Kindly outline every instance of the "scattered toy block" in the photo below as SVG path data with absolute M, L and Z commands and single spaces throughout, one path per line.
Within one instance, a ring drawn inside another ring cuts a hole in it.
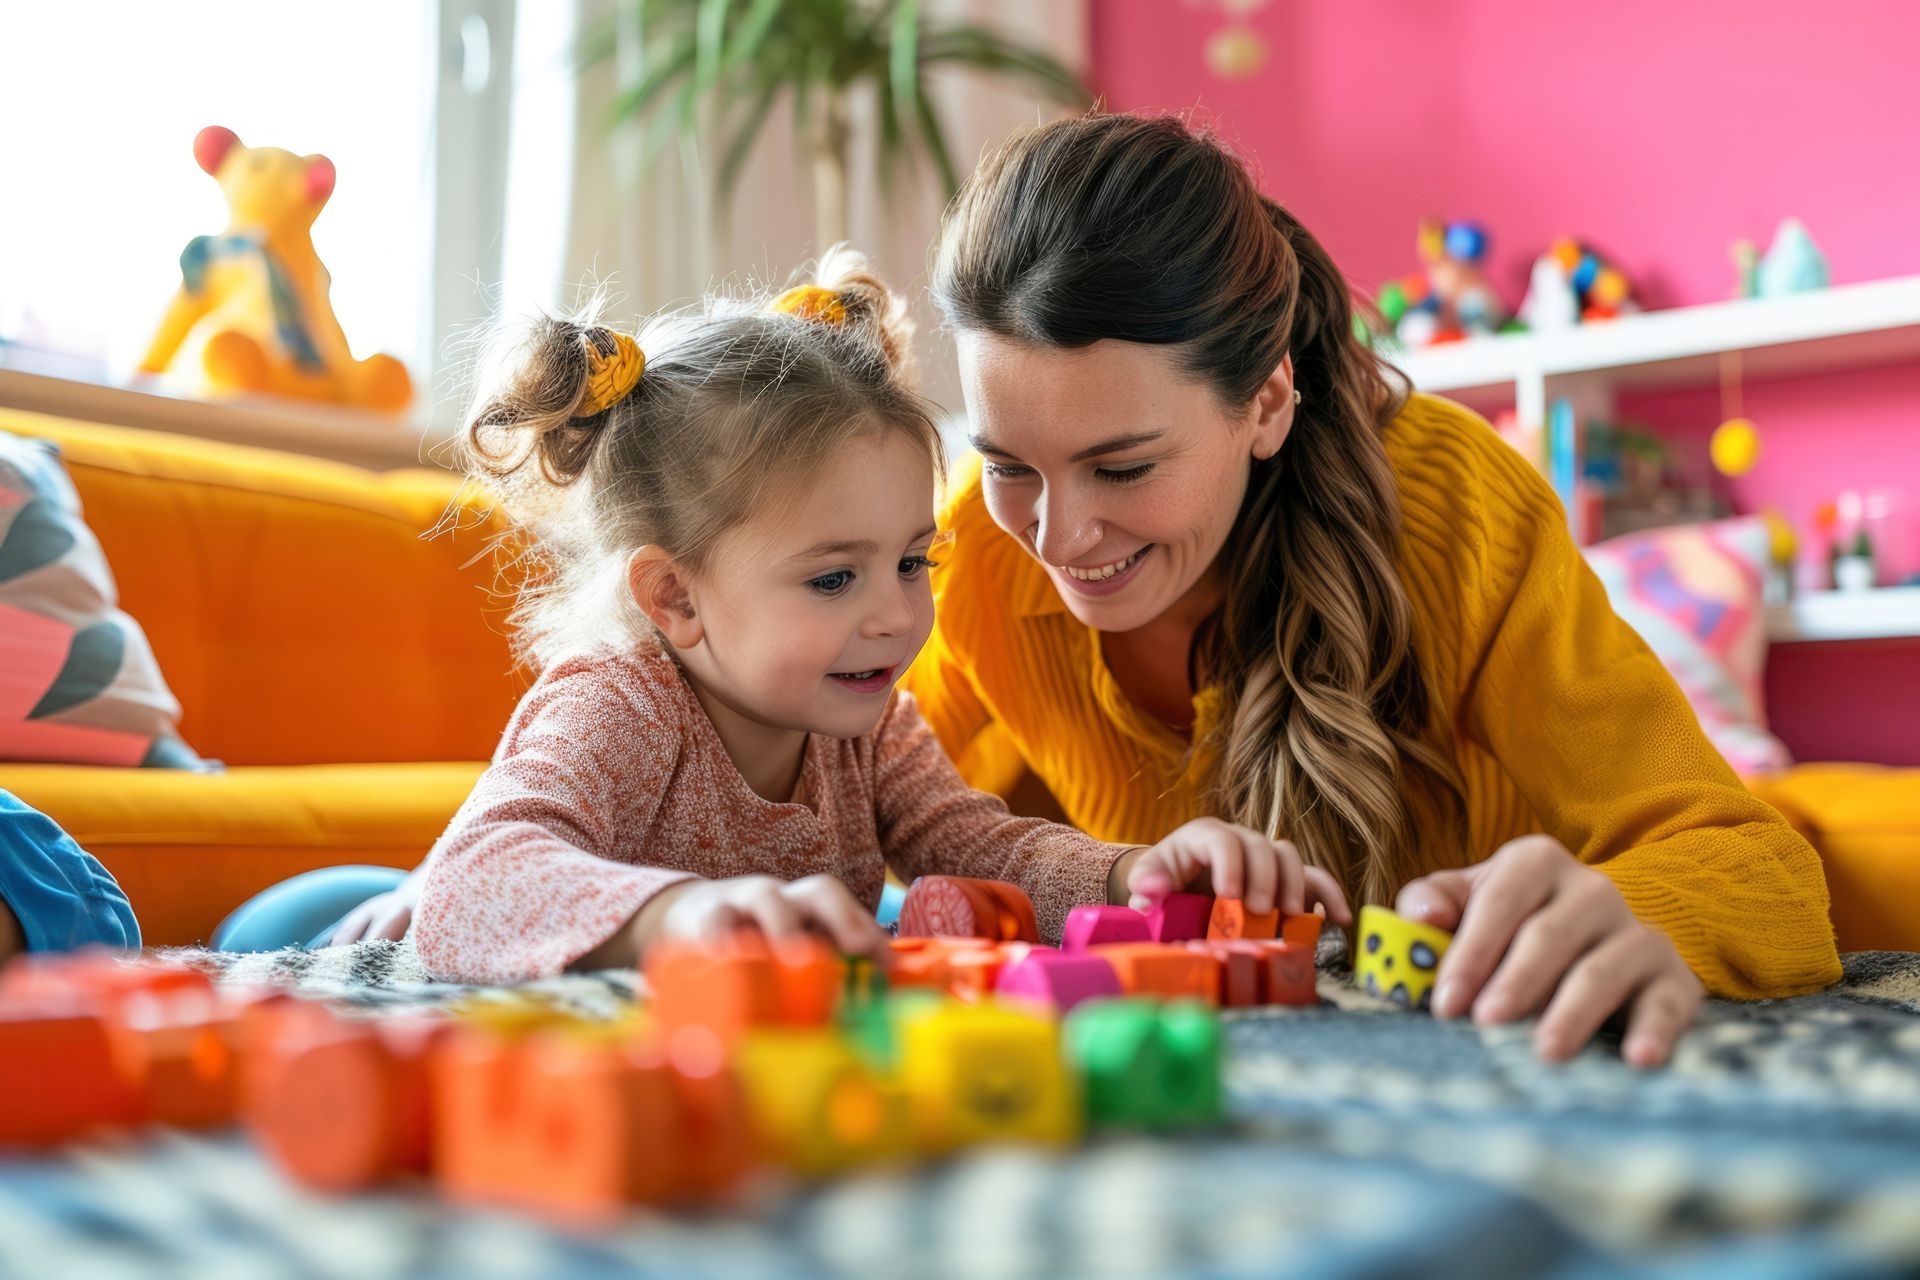
M 822 1025 L 831 1015 L 844 978 L 840 961 L 825 945 L 811 939 L 780 939 L 775 946 L 756 934 L 743 934 L 725 943 L 707 946 L 664 941 L 651 948 L 645 962 L 654 1014 L 664 1027 L 696 1025 L 712 1028 L 726 1044 L 734 1043 L 749 1027 L 775 1025 Z
M 1250 950 L 1234 947 L 1215 940 L 1194 940 L 1186 944 L 1189 948 L 1212 958 L 1218 967 L 1218 1003 L 1223 1007 L 1253 1007 L 1261 1004 L 1261 962 Z
M 342 1193 L 367 1188 L 403 1174 L 425 1172 L 429 1151 L 429 1052 L 444 1024 L 402 1020 L 362 1023 L 313 1016 L 284 1017 L 274 1024 L 275 1035 L 250 1046 L 244 1112 L 257 1141 L 284 1170 L 301 1182 L 322 1190 Z
M 1180 1130 L 1211 1127 L 1221 1123 L 1222 1095 L 1220 1080 L 1221 1036 L 1218 1019 L 1210 1007 L 1182 1001 L 1164 1003 L 1126 999 L 1091 1001 L 1074 1010 L 1064 1022 L 1064 1047 L 1081 1081 L 1088 1123 L 1094 1129 Z
M 1214 899 L 1206 932 L 1206 939 L 1220 941 L 1244 939 L 1270 939 L 1275 937 L 1280 924 L 1281 913 L 1276 909 L 1264 912 L 1249 911 L 1242 899 Z
M 1146 915 L 1129 907 L 1089 904 L 1072 908 L 1067 915 L 1062 935 L 1061 950 L 1068 953 L 1081 952 L 1092 946 L 1119 943 L 1152 941 Z
M 1317 946 L 1323 928 L 1324 920 L 1319 914 L 1307 913 L 1283 915 L 1279 935 L 1280 940 L 1312 949 Z
M 1079 1123 L 1072 1087 L 1061 1056 L 1058 1021 L 997 1003 L 965 1004 L 946 1002 L 904 1011 L 898 1030 L 900 1080 L 909 1100 L 917 1141 L 928 1150 L 944 1151 L 981 1141 L 1006 1140 L 1065 1143 L 1077 1135 Z
M 1356 981 L 1365 991 L 1411 1009 L 1430 1010 L 1432 991 L 1439 962 L 1453 935 L 1439 928 L 1404 919 L 1384 908 L 1367 906 L 1361 909 L 1354 933 L 1354 965 Z
M 239 1011 L 219 1004 L 210 994 L 190 993 L 174 996 L 128 998 L 108 1023 L 115 1052 L 140 1085 L 145 1121 L 184 1129 L 208 1129 L 232 1124 L 239 1112 L 242 1027 Z
M 1153 942 L 1168 944 L 1203 938 L 1207 935 L 1214 899 L 1207 895 L 1188 893 L 1170 893 L 1146 913 L 1149 935 Z
M 1217 1001 L 1220 981 L 1217 962 L 1207 955 L 1199 954 L 1185 947 L 1152 943 L 1096 945 L 1084 954 L 1101 958 L 1111 964 L 1125 994 L 1169 998 L 1189 997 L 1209 1002 Z
M 19 955 L 0 970 L 0 1000 L 73 999 L 90 1001 L 103 1008 L 115 1008 L 127 999 L 194 993 L 213 999 L 214 988 L 207 974 L 187 966 L 156 961 L 125 958 L 125 953 L 96 948 L 67 953 Z
M 1001 996 L 1037 1001 L 1063 1013 L 1088 998 L 1120 996 L 1121 986 L 1112 964 L 1105 958 L 1092 953 L 1070 954 L 1036 950 L 1003 968 L 999 973 L 996 991 Z
M 1320 1003 L 1316 987 L 1315 949 L 1311 946 L 1282 941 L 1270 941 L 1262 944 L 1258 956 L 1261 966 L 1261 1000 L 1262 1004 L 1313 1007 Z
M 977 1001 L 991 995 L 1008 959 L 996 946 L 954 950 L 947 958 L 947 991 L 956 998 L 968 1001 Z
M 749 1112 L 739 1078 L 731 1064 L 728 1048 L 704 1028 L 687 1027 L 672 1031 L 662 1040 L 643 1042 L 652 1051 L 663 1051 L 676 1087 L 680 1119 L 679 1145 L 685 1153 L 681 1182 L 685 1195 L 706 1200 L 727 1191 L 753 1167 L 755 1152 Z
M 0 1147 L 44 1148 L 70 1141 L 95 1131 L 137 1124 L 143 1114 L 142 1081 L 115 1050 L 107 1017 L 86 1001 L 43 997 L 36 999 L 17 998 L 0 1003 Z
M 949 876 L 920 876 L 909 887 L 903 901 L 898 928 L 900 936 L 965 936 L 1005 942 L 1040 940 L 1032 902 L 1019 887 L 998 881 Z
M 825 1029 L 756 1029 L 743 1040 L 734 1061 L 760 1147 L 769 1159 L 805 1176 L 818 1176 L 906 1154 L 911 1148 L 911 1129 L 904 1094 L 865 1063 L 844 1038 Z

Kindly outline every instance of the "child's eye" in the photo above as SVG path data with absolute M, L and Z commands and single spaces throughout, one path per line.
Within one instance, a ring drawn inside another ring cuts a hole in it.
M 1128 484 L 1140 480 L 1154 469 L 1154 463 L 1146 463 L 1134 467 L 1115 470 L 1100 469 L 1096 472 L 1102 479 L 1114 484 Z
M 925 570 L 935 567 L 940 563 L 924 555 L 906 557 L 901 560 L 899 566 L 900 577 L 910 580 L 917 577 Z
M 827 596 L 834 596 L 844 591 L 854 578 L 853 572 L 849 570 L 838 570 L 810 580 L 808 585 L 821 594 Z
M 1019 479 L 1031 474 L 1031 469 L 1023 466 L 989 462 L 984 465 L 985 473 L 999 479 Z

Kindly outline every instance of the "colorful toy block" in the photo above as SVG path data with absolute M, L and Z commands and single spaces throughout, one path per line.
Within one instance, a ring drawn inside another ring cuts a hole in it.
M 269 1035 L 249 1046 L 244 1112 L 257 1141 L 280 1166 L 299 1181 L 325 1191 L 344 1192 L 367 1188 L 401 1175 L 426 1170 L 429 1150 L 429 1051 L 442 1026 L 433 1023 L 392 1021 L 354 1023 L 317 1013 L 279 1016 L 271 1021 Z
M 1207 1128 L 1219 1124 L 1223 1113 L 1220 1079 L 1221 1036 L 1218 1019 L 1211 1008 L 1188 1002 L 1160 1003 L 1130 999 L 1090 1001 L 1068 1015 L 1063 1030 L 1065 1049 L 1081 1081 L 1089 1126 L 1096 1129 L 1120 1128 L 1158 1130 Z
M 1058 1022 L 998 1003 L 966 1004 L 946 1002 L 936 1006 L 905 1010 L 897 1030 L 900 1080 L 909 1100 L 917 1139 L 926 1149 L 945 1151 L 980 1141 L 1007 1140 L 1064 1143 L 1074 1139 L 1079 1129 L 1078 1105 L 1060 1051 Z
M 1263 1004 L 1313 1007 L 1319 1004 L 1316 983 L 1315 951 L 1313 947 L 1280 940 L 1261 943 L 1257 955 L 1260 964 L 1261 1000 Z
M 652 1012 L 665 1028 L 692 1025 L 710 1027 L 727 1044 L 735 1042 L 749 1027 L 773 1025 L 822 1025 L 831 1014 L 844 979 L 840 960 L 825 946 L 810 939 L 782 939 L 775 946 L 756 934 L 744 933 L 725 943 L 701 946 L 671 942 L 655 944 L 645 959 L 645 972 L 653 995 Z
M 115 1053 L 140 1084 L 144 1118 L 149 1122 L 187 1129 L 209 1129 L 234 1123 L 239 1108 L 242 1025 L 238 1011 L 218 1004 L 210 995 L 192 991 L 184 995 L 129 998 L 108 1023 Z
M 898 925 L 899 936 L 966 936 L 1005 942 L 1039 942 L 1037 924 L 1031 900 L 1019 887 L 1002 882 L 951 876 L 920 876 L 907 888 Z
M 754 1142 L 746 1099 L 726 1046 L 703 1028 L 687 1027 L 672 1031 L 666 1037 L 642 1042 L 648 1053 L 663 1053 L 674 1075 L 680 1114 L 680 1144 L 686 1155 L 682 1170 L 683 1195 L 709 1199 L 730 1190 L 754 1164 Z
M 1270 939 L 1276 936 L 1280 921 L 1280 913 L 1277 909 L 1264 912 L 1251 912 L 1242 899 L 1214 899 L 1205 937 L 1210 940 Z
M 1088 998 L 1121 995 L 1120 983 L 1111 962 L 1095 954 L 1070 954 L 1036 950 L 1003 968 L 998 975 L 997 992 L 1000 996 L 1036 1001 L 1062 1013 Z
M 114 1051 L 108 1018 L 82 1002 L 44 997 L 0 1002 L 0 1147 L 48 1147 L 76 1139 L 93 1131 L 139 1123 L 144 1108 L 140 1078 Z
M 1160 943 L 1177 943 L 1206 937 L 1215 899 L 1207 895 L 1187 893 L 1170 893 L 1146 913 L 1149 935 L 1152 941 Z
M 1354 933 L 1354 965 L 1356 981 L 1365 991 L 1411 1009 L 1429 1010 L 1437 967 L 1453 935 L 1444 930 L 1405 919 L 1384 908 L 1369 906 L 1361 908 Z
M 1310 913 L 1283 915 L 1279 935 L 1281 941 L 1304 946 L 1310 949 L 1317 947 L 1324 923 L 1321 915 Z
M 877 1074 L 842 1037 L 828 1030 L 772 1029 L 752 1031 L 742 1042 L 734 1060 L 761 1150 L 772 1160 L 805 1176 L 819 1176 L 882 1159 L 905 1155 L 911 1148 L 911 1130 L 905 1098 L 897 1086 Z
M 1152 943 L 1106 944 L 1091 948 L 1083 954 L 1100 957 L 1112 965 L 1125 993 L 1132 996 L 1187 997 L 1210 1002 L 1217 1000 L 1220 982 L 1217 963 L 1210 956 L 1197 953 L 1185 947 Z
M 1112 943 L 1145 942 L 1152 940 L 1145 914 L 1129 907 L 1088 904 L 1072 908 L 1067 915 L 1062 935 L 1061 950 L 1068 953 L 1080 952 L 1092 946 Z
M 19 955 L 0 970 L 0 1000 L 69 999 L 89 1001 L 102 1008 L 117 1007 L 128 999 L 195 993 L 211 999 L 215 991 L 206 973 L 183 965 L 123 958 L 123 953 L 96 949 L 67 953 Z
M 1217 1001 L 1222 1007 L 1245 1008 L 1261 1004 L 1261 960 L 1249 949 L 1236 948 L 1215 940 L 1193 940 L 1186 944 L 1188 948 L 1211 958 L 1217 966 Z

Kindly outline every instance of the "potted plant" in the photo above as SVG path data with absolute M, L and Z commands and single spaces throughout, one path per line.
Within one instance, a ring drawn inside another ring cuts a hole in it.
M 898 160 L 929 156 L 949 197 L 960 185 L 936 108 L 928 92 L 928 72 L 948 66 L 1014 79 L 1065 105 L 1084 106 L 1092 97 L 1080 78 L 1052 55 L 977 24 L 939 20 L 923 14 L 920 0 L 628 0 L 643 41 L 643 72 L 614 100 L 609 125 L 635 120 L 644 122 L 643 165 L 649 165 L 671 138 L 695 131 L 704 115 L 725 139 L 714 183 L 723 198 L 731 193 L 753 144 L 781 99 L 791 98 L 796 143 L 812 165 L 817 244 L 846 239 L 851 94 L 865 86 L 877 95 L 881 178 L 890 184 Z M 611 26 L 589 35 L 582 52 L 587 65 L 612 57 L 616 40 Z

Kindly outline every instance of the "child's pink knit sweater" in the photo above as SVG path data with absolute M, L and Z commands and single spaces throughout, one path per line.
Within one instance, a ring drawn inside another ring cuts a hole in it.
M 416 947 L 429 970 L 445 980 L 504 983 L 552 975 L 608 939 L 658 891 L 685 878 L 767 874 L 789 880 L 823 872 L 837 876 L 863 902 L 877 907 L 888 864 L 904 880 L 936 872 L 1013 881 L 1032 895 L 1043 936 L 1056 939 L 1070 906 L 1105 900 L 1108 872 L 1122 850 L 1065 826 L 1010 815 L 1000 801 L 963 783 L 907 694 L 898 692 L 873 734 L 850 741 L 810 734 L 793 801 L 774 804 L 753 793 L 728 756 L 706 712 L 673 661 L 663 654 L 602 651 L 557 662 L 544 673 L 516 710 L 493 762 L 434 849 L 416 916 Z

